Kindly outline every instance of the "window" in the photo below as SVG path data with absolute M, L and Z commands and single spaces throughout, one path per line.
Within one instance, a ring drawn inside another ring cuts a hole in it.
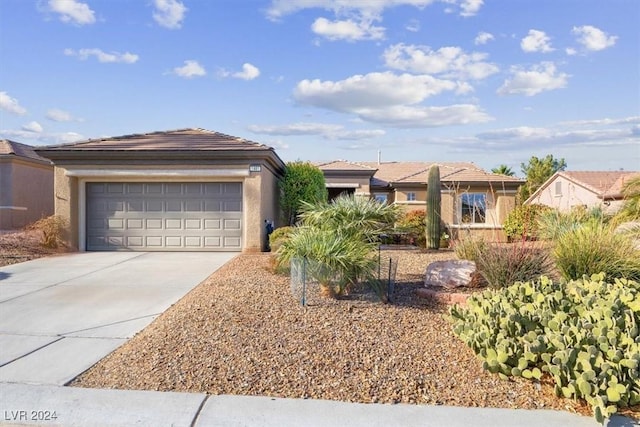
M 465 193 L 460 196 L 460 223 L 485 223 L 486 219 L 486 210 L 487 202 L 485 193 Z
M 387 201 L 387 194 L 383 193 L 377 193 L 375 194 L 374 195 L 374 199 L 379 202 L 382 203 L 386 203 Z
M 414 192 L 408 192 L 406 195 L 407 202 L 408 201 L 416 201 L 416 193 Z
M 562 183 L 561 181 L 557 181 L 555 184 L 555 196 L 561 196 L 562 194 Z

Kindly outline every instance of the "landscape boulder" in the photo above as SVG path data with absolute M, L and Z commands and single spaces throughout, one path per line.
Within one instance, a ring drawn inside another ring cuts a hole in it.
M 446 260 L 444 261 L 436 261 L 429 264 L 426 270 L 424 283 L 426 288 L 432 288 L 437 287 L 447 289 L 453 289 L 470 286 L 476 271 L 476 267 L 475 262 L 467 260 Z

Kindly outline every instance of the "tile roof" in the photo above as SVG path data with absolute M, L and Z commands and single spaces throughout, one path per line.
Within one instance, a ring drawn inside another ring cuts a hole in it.
M 622 190 L 624 183 L 633 177 L 640 174 L 640 172 L 634 171 L 562 171 L 557 174 L 564 177 L 585 187 L 593 192 L 600 197 L 614 198 L 622 196 Z
M 486 172 L 474 164 L 469 162 L 356 162 L 337 161 L 316 165 L 323 170 L 340 170 L 344 166 L 344 171 L 354 167 L 369 168 L 376 171 L 371 183 L 375 186 L 384 186 L 403 183 L 410 184 L 427 183 L 429 168 L 436 163 L 440 168 L 442 182 L 505 182 L 522 183 L 521 179 Z
M 272 150 L 271 147 L 241 138 L 199 128 L 183 129 L 121 136 L 89 140 L 54 146 L 46 146 L 42 151 L 150 151 L 154 150 L 175 151 L 201 151 Z
M 50 163 L 50 161 L 40 156 L 34 151 L 34 147 L 32 146 L 5 139 L 1 139 L 0 142 L 0 156 L 14 156 L 33 160 L 45 163 Z
M 317 167 L 324 171 L 331 171 L 335 170 L 342 171 L 369 171 L 373 172 L 377 169 L 374 167 L 367 166 L 361 163 L 353 162 L 342 160 L 335 160 L 337 161 L 323 162 L 318 162 L 314 163 Z

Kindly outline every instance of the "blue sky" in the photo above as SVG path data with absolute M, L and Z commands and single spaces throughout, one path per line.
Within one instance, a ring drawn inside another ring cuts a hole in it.
M 61 143 L 84 139 L 196 127 L 222 132 L 273 146 L 284 160 L 376 160 L 380 150 L 382 160 L 471 161 L 487 169 L 505 163 L 520 175 L 520 165 L 534 155 L 564 157 L 570 170 L 640 170 L 640 3 L 636 0 L 105 0 L 0 0 L 0 137 L 34 145 Z

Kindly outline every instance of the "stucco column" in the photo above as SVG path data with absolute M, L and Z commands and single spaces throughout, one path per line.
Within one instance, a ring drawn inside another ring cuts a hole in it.
M 78 250 L 78 180 L 74 177 L 70 177 L 66 175 L 66 169 L 60 167 L 56 167 L 54 181 L 54 204 L 55 214 L 65 219 L 68 223 L 63 238 L 65 242 L 72 250 Z
M 244 180 L 243 196 L 244 210 L 244 227 L 243 240 L 244 244 L 243 248 L 243 252 L 260 252 L 262 248 L 263 235 L 266 235 L 263 225 L 264 221 L 262 208 L 261 193 L 261 173 L 252 173 L 251 176 Z
M 443 193 L 441 196 L 441 212 L 442 220 L 447 224 L 453 224 L 455 219 L 454 200 L 455 195 L 451 193 Z
M 502 225 L 506 219 L 508 215 L 515 207 L 515 196 L 507 196 L 503 195 L 497 197 L 496 207 L 498 224 Z

